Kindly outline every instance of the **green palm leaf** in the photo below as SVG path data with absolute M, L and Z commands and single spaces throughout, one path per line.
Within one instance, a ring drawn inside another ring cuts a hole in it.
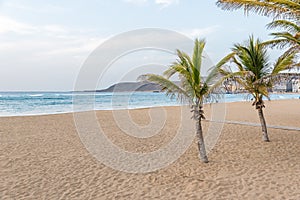
M 184 99 L 189 99 L 190 94 L 188 94 L 188 93 L 173 82 L 166 78 L 162 76 L 153 74 L 146 74 L 139 78 L 144 79 L 148 80 L 147 81 L 155 83 L 161 86 L 163 92 L 164 91 L 165 91 L 167 96 L 170 96 L 171 98 L 176 97 L 182 101 L 186 100 Z
M 201 66 L 202 62 L 203 50 L 205 46 L 205 40 L 200 40 L 196 39 L 195 42 L 193 54 L 192 60 L 193 70 L 193 76 L 195 83 L 195 84 L 199 84 L 201 80 L 200 74 Z
M 293 21 L 281 20 L 276 20 L 266 25 L 268 26 L 265 26 L 269 29 L 279 28 L 284 29 L 288 32 L 295 34 L 299 32 L 300 32 L 300 28 L 297 24 L 292 22 Z
M 216 4 L 220 7 L 225 10 L 233 10 L 244 9 L 246 15 L 248 12 L 252 12 L 265 16 L 270 16 L 276 18 L 280 17 L 284 18 L 295 19 L 299 19 L 300 13 L 300 4 L 298 0 L 218 0 Z
M 300 54 L 300 28 L 299 24 L 300 18 L 300 0 L 218 0 L 216 4 L 220 7 L 225 10 L 231 10 L 244 9 L 245 13 L 252 12 L 262 15 L 266 16 L 270 16 L 274 19 L 271 23 L 267 24 L 267 28 L 272 29 L 278 28 L 282 32 L 272 33 L 270 34 L 275 38 L 262 44 L 264 45 L 262 46 L 282 48 L 287 48 L 286 53 L 293 52 Z M 246 60 L 243 61 L 246 62 Z
M 294 63 L 295 53 L 291 52 L 292 53 L 288 53 L 284 54 L 278 58 L 275 64 L 271 74 L 272 76 L 276 76 L 277 75 L 281 72 L 285 70 L 287 70 L 293 67 L 294 67 Z
M 260 100 L 262 96 L 269 98 L 268 91 L 271 89 L 276 76 L 281 72 L 288 69 L 294 67 L 295 63 L 296 53 L 294 52 L 285 53 L 281 56 L 280 56 L 272 67 L 270 65 L 267 53 L 265 42 L 260 42 L 260 40 L 254 40 L 253 36 L 250 36 L 249 40 L 243 45 L 239 44 L 235 44 L 232 50 L 233 52 L 220 61 L 217 65 L 219 72 L 223 77 L 222 80 L 229 78 L 233 78 L 251 94 L 252 94 L 255 100 L 254 105 Z M 235 67 L 236 71 L 231 70 L 228 66 L 229 63 L 233 67 Z M 227 60 L 227 63 L 223 62 Z M 220 84 L 220 80 L 218 84 Z

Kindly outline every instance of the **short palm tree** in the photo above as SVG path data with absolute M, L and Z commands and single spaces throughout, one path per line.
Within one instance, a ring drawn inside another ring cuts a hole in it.
M 295 52 L 290 52 L 289 54 L 285 54 L 279 57 L 272 67 L 268 59 L 267 51 L 267 47 L 263 43 L 258 40 L 254 40 L 253 36 L 251 36 L 245 45 L 239 44 L 235 44 L 233 48 L 231 53 L 222 59 L 217 65 L 219 72 L 223 77 L 217 84 L 221 84 L 223 80 L 230 78 L 234 78 L 247 92 L 253 96 L 253 105 L 258 111 L 259 116 L 262 128 L 263 136 L 263 140 L 267 142 L 269 141 L 269 136 L 268 136 L 266 123 L 263 112 L 264 104 L 263 97 L 269 99 L 269 90 L 272 89 L 273 84 L 275 81 L 277 76 L 281 71 L 289 69 L 294 65 Z M 232 64 L 229 68 L 228 64 Z
M 152 82 L 160 85 L 163 91 L 165 91 L 167 95 L 172 96 L 176 96 L 181 99 L 186 99 L 189 101 L 193 114 L 193 119 L 196 120 L 196 133 L 200 158 L 204 163 L 208 162 L 204 141 L 201 122 L 202 119 L 205 119 L 204 114 L 203 108 L 203 104 L 206 98 L 211 92 L 210 87 L 213 81 L 214 76 L 218 72 L 215 70 L 211 70 L 211 73 L 205 79 L 202 77 L 200 72 L 203 58 L 203 51 L 206 44 L 204 40 L 200 40 L 196 39 L 192 58 L 191 58 L 185 53 L 179 50 L 177 52 L 178 59 L 164 72 L 163 76 L 153 74 L 149 74 L 143 75 L 143 78 L 150 82 Z M 169 78 L 176 74 L 179 75 L 180 81 L 180 86 L 171 81 Z
M 274 18 L 279 18 L 292 19 L 299 20 L 300 18 L 300 1 L 298 0 L 218 0 L 216 4 L 220 7 L 225 10 L 231 10 L 244 9 L 245 13 L 252 12 L 262 15 L 266 16 L 270 16 Z

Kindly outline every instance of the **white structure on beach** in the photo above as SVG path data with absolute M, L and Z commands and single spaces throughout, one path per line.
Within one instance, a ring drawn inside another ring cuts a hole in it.
M 287 84 L 287 91 L 292 92 L 299 92 L 299 79 L 298 79 L 294 78 L 296 79 L 291 79 Z
M 287 72 L 283 73 L 280 73 L 276 78 L 277 80 L 274 85 L 271 91 L 274 92 L 291 92 L 296 93 L 300 92 L 300 73 L 292 72 Z M 233 78 L 228 78 L 230 79 L 226 79 L 223 84 L 223 89 L 224 89 L 226 93 L 238 93 L 245 92 L 245 91 L 242 85 L 241 85 Z
M 278 80 L 274 86 L 273 91 L 276 92 L 294 92 L 292 93 L 300 92 L 300 73 L 281 73 L 278 78 Z

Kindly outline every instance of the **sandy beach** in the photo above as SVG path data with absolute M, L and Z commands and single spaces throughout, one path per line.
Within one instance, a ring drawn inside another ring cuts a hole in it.
M 225 124 L 217 144 L 209 154 L 210 163 L 204 164 L 199 161 L 196 143 L 194 142 L 180 158 L 167 167 L 154 172 L 142 174 L 135 174 L 118 171 L 106 166 L 93 157 L 86 149 L 82 143 L 77 133 L 72 114 L 15 117 L 0 117 L 0 199 L 145 199 L 300 199 L 300 131 L 269 128 L 270 143 L 261 142 L 261 127 L 235 124 Z M 165 125 L 158 134 L 146 139 L 136 138 L 123 134 L 115 122 L 111 111 L 97 111 L 97 117 L 109 139 L 119 146 L 129 151 L 147 152 L 158 149 L 172 138 L 178 129 L 179 107 L 166 107 L 167 119 Z M 300 128 L 300 100 L 266 101 L 265 117 L 268 125 L 295 127 Z M 257 111 L 251 106 L 251 102 L 226 103 L 226 120 L 244 122 L 259 123 Z M 129 111 L 133 121 L 140 126 L 147 125 L 151 120 L 148 113 L 149 109 L 138 109 Z M 205 109 L 208 120 L 210 115 L 210 106 L 206 104 Z M 204 121 L 204 130 L 206 132 L 209 122 Z M 194 123 L 191 119 L 191 128 Z

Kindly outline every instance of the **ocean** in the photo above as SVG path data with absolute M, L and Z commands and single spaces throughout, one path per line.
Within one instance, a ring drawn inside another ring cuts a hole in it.
M 97 110 L 105 110 L 128 109 L 142 108 L 164 106 L 174 106 L 182 104 L 174 98 L 169 98 L 163 93 L 141 92 L 127 93 L 123 92 L 117 93 L 95 93 L 51 92 L 0 92 L 0 116 L 19 116 L 32 115 L 53 114 L 74 112 L 73 102 L 73 98 L 76 99 L 76 111 Z M 250 97 L 245 94 L 224 94 L 222 101 L 229 102 L 246 101 L 250 101 Z M 300 94 L 271 94 L 271 100 L 284 99 L 299 99 Z

